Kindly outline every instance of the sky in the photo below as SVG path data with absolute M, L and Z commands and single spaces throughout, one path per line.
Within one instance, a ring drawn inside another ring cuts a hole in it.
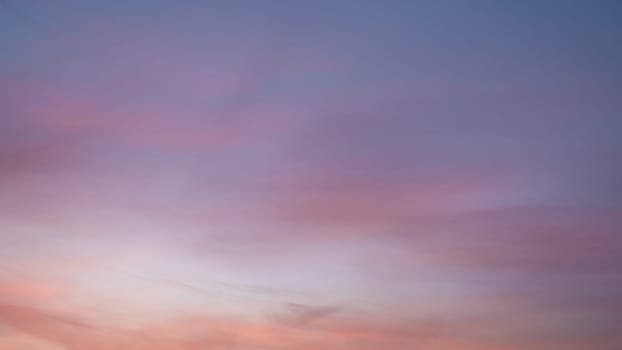
M 613 350 L 622 349 L 622 117 L 622 21 L 622 5 L 616 1 L 534 0 L 290 1 L 102 0 L 2 0 L 0 6 L 0 350 L 136 350 Z

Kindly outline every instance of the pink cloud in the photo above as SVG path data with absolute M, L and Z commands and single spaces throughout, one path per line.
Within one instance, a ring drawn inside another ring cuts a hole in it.
M 35 300 L 47 298 L 51 298 L 66 297 L 69 292 L 69 288 L 64 284 L 57 281 L 56 282 L 48 281 L 39 281 L 21 278 L 17 280 L 0 279 L 0 297 L 5 298 L 29 300 Z

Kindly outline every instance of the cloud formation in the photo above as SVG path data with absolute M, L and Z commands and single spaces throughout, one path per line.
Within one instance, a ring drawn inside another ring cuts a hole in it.
M 620 231 L 620 110 L 620 6 L 611 2 L 597 5 L 474 1 L 422 2 L 322 1 L 294 6 L 278 2 L 158 2 L 138 0 L 51 3 L 6 1 L 0 4 L 0 38 L 6 44 L 0 55 L 0 276 L 0 348 L 50 350 L 164 349 L 391 350 L 614 350 L 622 347 L 620 335 L 622 246 Z

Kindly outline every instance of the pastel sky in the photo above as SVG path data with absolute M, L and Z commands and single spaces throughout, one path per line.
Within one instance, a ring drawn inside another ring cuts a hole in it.
M 288 1 L 106 0 L 2 0 L 0 10 L 0 350 L 617 350 L 622 349 L 622 58 L 622 3 L 618 1 L 532 0 Z

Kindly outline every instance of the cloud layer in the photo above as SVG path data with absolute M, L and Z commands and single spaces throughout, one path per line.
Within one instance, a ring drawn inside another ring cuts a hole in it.
M 405 349 L 438 350 L 612 350 L 622 348 L 617 326 L 622 322 L 622 263 L 620 157 L 622 153 L 620 111 L 620 6 L 609 1 L 598 4 L 519 2 L 317 2 L 294 5 L 282 2 L 228 2 L 104 1 L 48 3 L 7 1 L 0 3 L 0 37 L 6 44 L 0 55 L 0 301 L 0 348 L 10 350 L 204 349 L 339 350 Z

